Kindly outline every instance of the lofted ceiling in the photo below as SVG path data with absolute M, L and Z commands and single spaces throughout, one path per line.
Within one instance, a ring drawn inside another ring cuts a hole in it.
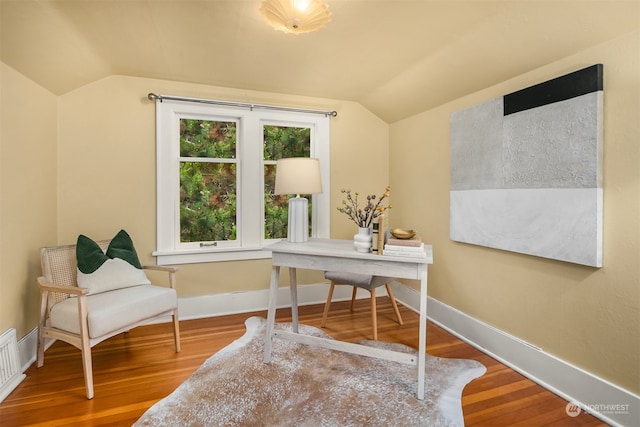
M 325 0 L 333 13 L 331 24 L 316 33 L 291 35 L 275 31 L 265 24 L 259 12 L 260 0 L 0 0 L 0 60 L 58 96 L 109 75 L 124 75 L 198 83 L 226 87 L 356 101 L 390 123 L 503 81 L 620 35 L 640 28 L 640 0 L 502 0 Z

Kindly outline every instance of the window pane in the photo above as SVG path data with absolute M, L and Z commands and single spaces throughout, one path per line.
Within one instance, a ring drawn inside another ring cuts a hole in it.
M 306 128 L 279 126 L 263 126 L 265 171 L 264 179 L 265 187 L 264 199 L 265 215 L 265 239 L 287 238 L 288 224 L 288 201 L 291 195 L 274 195 L 276 167 L 275 161 L 282 158 L 297 157 L 310 157 L 311 145 L 310 128 Z M 312 228 L 311 214 L 312 210 L 311 195 L 300 195 L 308 199 L 309 232 Z
M 236 240 L 236 163 L 181 162 L 180 167 L 180 242 L 190 242 Z
M 180 157 L 187 157 L 214 158 L 236 158 L 236 122 L 187 119 L 180 119 L 180 120 Z
M 311 146 L 310 141 L 310 128 L 304 128 L 280 126 L 264 126 L 264 160 L 277 160 L 282 158 L 297 157 L 310 157 L 310 150 Z

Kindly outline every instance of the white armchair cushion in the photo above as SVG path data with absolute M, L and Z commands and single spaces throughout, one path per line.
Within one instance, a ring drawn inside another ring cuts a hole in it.
M 121 329 L 162 312 L 173 310 L 177 307 L 177 294 L 175 289 L 152 285 L 142 285 L 89 295 L 87 296 L 88 326 L 90 338 L 96 338 L 117 330 Z M 81 332 L 78 321 L 78 301 L 74 298 L 68 298 L 56 304 L 51 308 L 50 317 L 51 326 L 55 328 L 78 334 Z

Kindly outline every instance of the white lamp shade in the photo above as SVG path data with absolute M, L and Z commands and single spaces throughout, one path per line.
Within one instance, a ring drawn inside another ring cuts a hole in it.
M 320 171 L 319 160 L 315 158 L 298 157 L 300 158 L 287 158 L 278 160 L 276 165 L 275 194 L 279 195 L 290 194 L 313 194 L 322 193 L 322 187 Z
M 278 195 L 292 194 L 296 194 L 297 197 L 289 199 L 288 210 L 288 233 L 287 238 L 289 242 L 298 243 L 307 241 L 309 233 L 308 226 L 308 202 L 306 198 L 299 197 L 300 194 L 316 194 L 322 192 L 322 188 L 319 163 L 319 159 L 313 158 L 300 157 L 298 158 L 287 158 L 278 160 L 276 167 L 276 175 L 274 192 Z

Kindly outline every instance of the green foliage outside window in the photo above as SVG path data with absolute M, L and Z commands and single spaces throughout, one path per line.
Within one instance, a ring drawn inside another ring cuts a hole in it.
M 235 122 L 189 119 L 180 119 L 180 126 L 180 213 L 180 230 L 182 242 L 193 242 L 235 240 L 237 231 L 237 168 L 235 164 L 237 135 Z M 287 236 L 288 206 L 289 195 L 274 195 L 276 161 L 283 157 L 310 157 L 310 129 L 285 126 L 263 126 L 264 136 L 263 152 L 265 164 L 264 171 L 264 227 L 266 239 L 282 238 Z M 305 195 L 309 200 L 309 223 L 311 228 L 311 196 Z
M 311 137 L 309 128 L 303 128 L 279 126 L 264 126 L 264 160 L 278 160 L 282 158 L 299 157 L 310 157 L 310 141 Z
M 183 162 L 180 166 L 180 180 L 181 184 L 180 199 L 180 220 L 181 242 L 190 242 L 236 240 L 236 165 L 223 163 Z
M 236 157 L 236 122 L 224 122 L 204 120 L 180 119 L 180 157 L 218 158 L 231 159 Z

